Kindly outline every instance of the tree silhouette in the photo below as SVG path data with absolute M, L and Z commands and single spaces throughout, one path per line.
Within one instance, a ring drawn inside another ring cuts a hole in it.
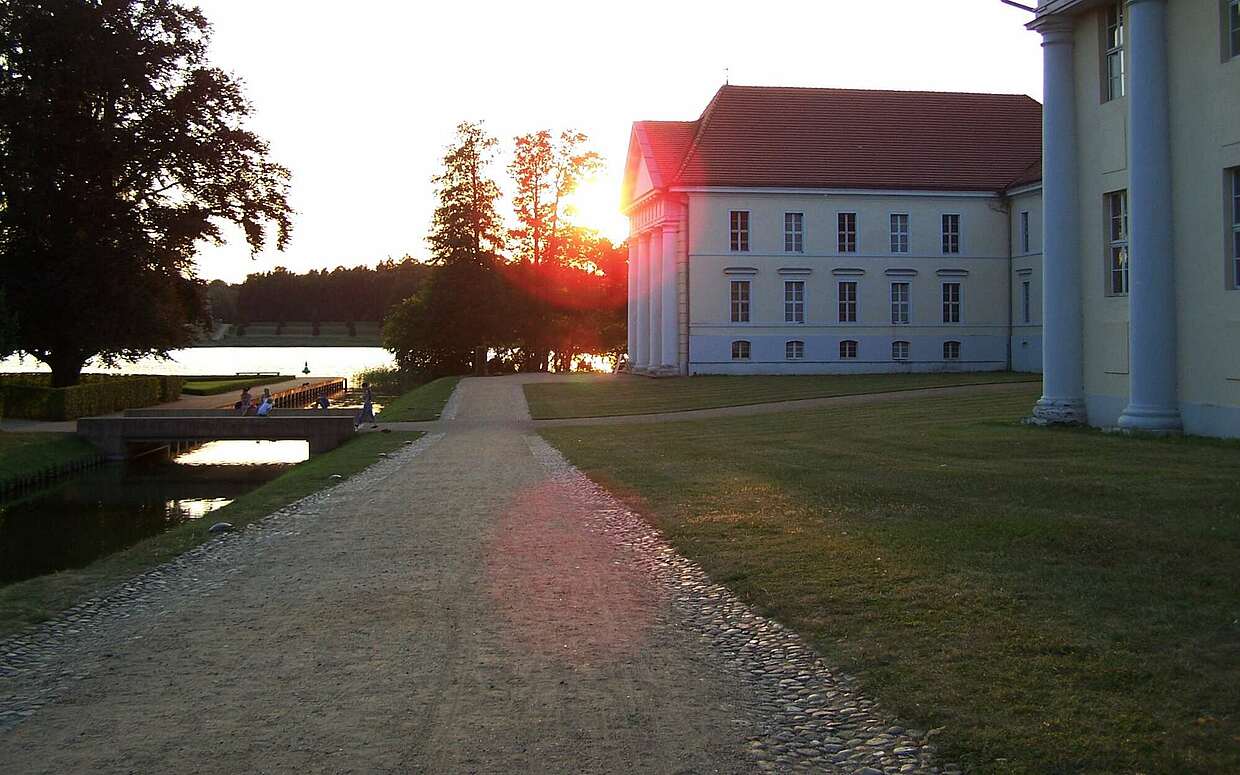
M 504 242 L 502 222 L 495 205 L 501 195 L 498 185 L 488 175 L 497 143 L 479 123 L 463 122 L 457 126 L 456 140 L 444 155 L 442 172 L 433 178 L 439 203 L 434 212 L 428 240 L 432 248 L 431 262 L 439 266 L 417 295 L 397 306 L 384 325 L 384 342 L 403 367 L 432 374 L 458 373 L 472 363 L 475 372 L 481 372 L 489 345 L 506 338 L 504 330 L 509 294 L 500 276 L 501 252 Z
M 0 0 L 0 280 L 18 317 L 17 347 L 51 366 L 54 386 L 75 384 L 85 363 L 96 356 L 104 363 L 162 353 L 193 341 L 192 323 L 207 323 L 204 285 L 194 277 L 193 255 L 199 241 L 220 242 L 224 222 L 238 225 L 254 253 L 271 243 L 283 250 L 289 238 L 288 170 L 270 160 L 267 143 L 243 126 L 252 111 L 237 80 L 207 63 L 210 26 L 200 10 L 168 0 Z

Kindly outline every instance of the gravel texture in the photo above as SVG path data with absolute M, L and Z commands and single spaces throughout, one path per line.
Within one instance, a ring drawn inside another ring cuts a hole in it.
M 0 770 L 17 772 L 512 772 L 719 773 L 775 771 L 955 773 L 959 768 L 936 763 L 931 734 L 901 728 L 793 633 L 754 613 L 672 549 L 657 531 L 570 465 L 530 429 L 519 377 L 462 380 L 450 402 L 458 418 L 336 487 L 310 496 L 241 531 L 228 533 L 47 623 L 0 643 Z

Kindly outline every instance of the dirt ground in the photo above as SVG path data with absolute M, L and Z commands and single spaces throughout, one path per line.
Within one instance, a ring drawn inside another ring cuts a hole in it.
M 89 635 L 67 636 L 62 670 L 76 676 L 61 696 L 0 736 L 0 770 L 7 773 L 154 772 L 683 773 L 746 772 L 755 767 L 744 746 L 754 733 L 743 686 L 719 668 L 708 642 L 682 626 L 656 587 L 624 563 L 620 550 L 581 524 L 581 515 L 547 477 L 514 422 L 528 418 L 518 379 L 464 380 L 458 417 L 470 420 L 383 476 L 359 476 L 312 505 L 291 530 L 234 563 L 206 565 L 195 580 L 205 592 L 187 597 L 157 590 L 127 618 L 100 622 Z M 20 676 L 4 680 L 0 693 L 21 694 Z

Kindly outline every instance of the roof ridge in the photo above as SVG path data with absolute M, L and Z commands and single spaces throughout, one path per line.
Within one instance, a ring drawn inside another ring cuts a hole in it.
M 784 91 L 829 92 L 844 92 L 886 94 L 912 94 L 935 95 L 1008 97 L 1024 98 L 1035 102 L 1039 101 L 1028 95 L 1014 92 L 999 92 L 913 89 L 891 89 L 852 87 L 807 86 L 781 86 L 725 84 L 716 94 L 715 100 L 724 89 L 741 90 Z
M 693 139 L 683 155 L 679 166 L 668 182 L 669 186 L 679 179 L 682 172 L 698 148 L 700 140 L 704 135 L 721 95 L 728 86 L 725 82 L 717 91 L 696 121 L 697 125 Z

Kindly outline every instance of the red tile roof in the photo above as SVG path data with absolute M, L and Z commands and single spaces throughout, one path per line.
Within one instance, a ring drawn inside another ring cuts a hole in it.
M 657 187 L 668 185 L 678 172 L 696 132 L 698 123 L 693 121 L 639 121 L 636 129 L 639 142 L 648 161 L 648 170 Z
M 696 122 L 637 122 L 633 130 L 648 164 L 658 168 L 655 187 L 685 186 L 1001 191 L 1016 183 L 1035 182 L 1040 176 L 1041 138 L 1041 104 L 1024 95 L 767 87 L 723 86 Z

